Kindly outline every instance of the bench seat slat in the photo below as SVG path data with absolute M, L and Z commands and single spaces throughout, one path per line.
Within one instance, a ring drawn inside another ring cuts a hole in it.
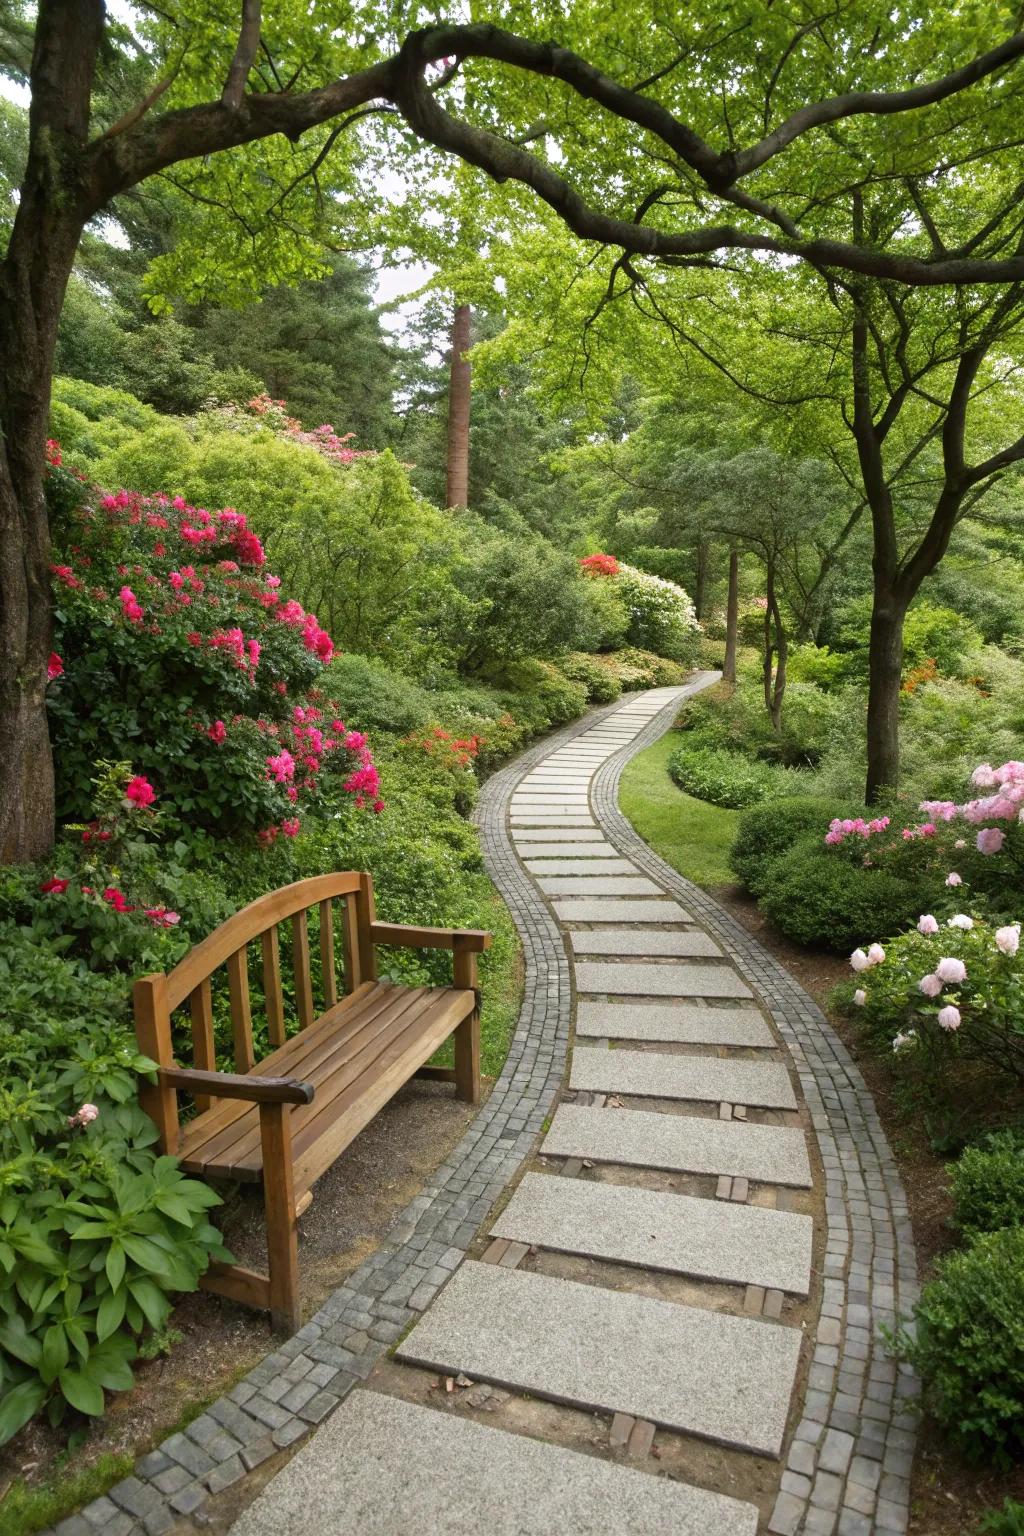
M 454 988 L 412 989 L 378 982 L 346 999 L 316 1024 L 264 1059 L 255 1070 L 260 1075 L 300 1077 L 317 1089 L 313 1104 L 292 1109 L 293 1145 L 296 1191 L 307 1189 L 330 1165 L 380 1108 L 475 1007 L 474 994 Z M 262 1156 L 258 1109 L 241 1101 L 223 1102 L 191 1123 L 179 1153 L 186 1171 L 256 1183 L 262 1179 Z

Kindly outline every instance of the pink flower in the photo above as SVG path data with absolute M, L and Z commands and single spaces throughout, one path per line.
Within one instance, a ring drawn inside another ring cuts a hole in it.
M 86 1103 L 72 1116 L 68 1117 L 67 1123 L 69 1127 L 84 1126 L 96 1120 L 99 1115 L 99 1110 L 94 1104 Z
M 998 928 L 994 936 L 996 944 L 1001 952 L 1011 957 L 1017 954 L 1020 942 L 1021 930 L 1021 923 L 1016 923 Z
M 184 585 L 185 579 L 183 575 L 177 571 L 172 571 L 168 578 L 170 586 L 176 591 L 180 591 Z
M 53 878 L 39 885 L 40 894 L 64 894 L 66 891 L 70 882 L 66 879 Z
M 973 929 L 974 925 L 973 919 L 965 914 L 956 914 L 949 919 L 947 925 L 948 927 L 960 929 L 965 931 Z
M 131 588 L 123 585 L 119 593 L 123 617 L 131 623 L 140 623 L 144 615 L 144 611 L 138 602 Z
M 159 906 L 151 909 L 145 909 L 145 915 L 153 922 L 154 926 L 166 928 L 176 926 L 180 921 L 180 914 Z
M 1005 841 L 1005 832 L 1001 829 L 989 827 L 984 829 L 977 834 L 976 843 L 978 851 L 984 855 L 991 855 L 999 852 Z
M 938 996 L 942 989 L 942 982 L 940 978 L 937 974 L 929 974 L 922 978 L 918 983 L 918 987 L 922 994 L 931 998 Z
M 292 838 L 296 836 L 300 829 L 300 822 L 298 818 L 291 818 L 281 821 L 281 830 L 284 835 Z
M 375 814 L 381 814 L 385 808 L 385 803 L 383 799 L 377 798 L 372 803 L 372 809 Z
M 218 719 L 209 726 L 206 733 L 211 741 L 217 744 L 221 744 L 225 741 L 227 733 L 223 720 Z
M 130 913 L 136 909 L 127 903 L 124 893 L 115 887 L 111 886 L 105 889 L 103 893 L 103 899 L 108 902 L 116 913 Z
M 936 976 L 944 983 L 958 984 L 963 982 L 966 978 L 966 968 L 963 961 L 955 957 L 943 957 L 936 967 Z
M 962 884 L 962 877 L 955 871 L 947 875 L 945 882 L 946 886 L 951 887 L 956 887 Z
M 51 652 L 48 659 L 47 676 L 50 681 L 54 680 L 62 675 L 64 671 L 64 665 L 60 656 L 55 652 Z
M 859 1007 L 863 1007 L 867 1001 L 867 995 L 864 989 L 857 989 L 854 994 L 853 999 L 854 1004 Z
M 355 731 L 349 731 L 344 739 L 344 745 L 348 750 L 355 751 L 359 750 L 367 744 L 367 739 L 365 734 Z
M 882 963 L 885 959 L 885 950 L 879 943 L 874 943 L 868 947 L 867 958 L 872 966 Z
M 947 1005 L 940 1010 L 937 1017 L 938 1024 L 945 1030 L 951 1032 L 959 1028 L 961 1023 L 961 1015 L 959 1009 L 953 1005 Z
M 996 774 L 990 765 L 986 763 L 978 766 L 971 775 L 971 781 L 974 786 L 980 788 L 990 788 L 995 786 L 998 782 Z
M 855 972 L 861 972 L 870 967 L 871 963 L 865 951 L 861 948 L 857 948 L 850 956 L 850 964 Z
M 144 776 L 137 775 L 129 780 L 125 790 L 125 798 L 132 804 L 141 809 L 152 805 L 156 798 L 156 794 L 154 788 Z
M 928 936 L 933 935 L 939 931 L 939 924 L 933 915 L 929 914 L 924 914 L 918 919 L 917 928 L 922 935 Z
M 266 760 L 268 772 L 268 777 L 272 777 L 279 783 L 284 783 L 294 778 L 295 762 L 290 752 L 283 750 L 275 756 L 268 756 Z

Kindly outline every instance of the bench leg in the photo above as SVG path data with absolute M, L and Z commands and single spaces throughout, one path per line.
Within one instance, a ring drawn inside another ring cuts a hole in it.
M 270 1287 L 270 1308 L 272 1324 L 276 1331 L 294 1333 L 302 1325 L 299 1298 L 297 1220 L 294 1192 L 290 1119 L 290 1106 L 282 1104 L 261 1104 L 260 1116 Z
M 472 1104 L 479 1104 L 481 1096 L 480 1031 L 480 1011 L 476 1009 L 454 1030 L 455 1076 L 457 1097 Z

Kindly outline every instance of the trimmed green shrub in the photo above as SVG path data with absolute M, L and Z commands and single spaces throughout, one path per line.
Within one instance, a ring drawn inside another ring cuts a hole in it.
M 955 1226 L 968 1236 L 995 1231 L 1008 1227 L 1024 1227 L 1024 1136 L 1009 1130 L 990 1135 L 981 1145 L 967 1148 L 950 1170 L 954 1208 L 953 1221 Z
M 572 681 L 583 684 L 587 691 L 588 701 L 595 704 L 610 702 L 619 697 L 622 691 L 622 683 L 616 675 L 593 656 L 583 652 L 576 652 L 559 659 L 558 666 L 563 675 Z
M 789 851 L 797 840 L 819 830 L 822 838 L 836 812 L 832 802 L 812 797 L 795 796 L 788 799 L 749 807 L 740 818 L 735 839 L 730 855 L 730 867 L 747 890 L 759 897 L 766 891 L 771 864 Z
M 901 1330 L 895 1340 L 899 1353 L 913 1365 L 922 1379 L 924 1405 L 958 1451 L 971 1460 L 993 1460 L 1005 1466 L 1018 1459 L 1024 1449 L 1024 1228 L 1017 1227 L 979 1236 L 968 1248 L 939 1260 L 934 1278 L 926 1284 L 915 1308 L 916 1338 Z
M 741 809 L 786 792 L 785 771 L 738 753 L 692 741 L 676 749 L 668 760 L 668 769 L 671 777 L 680 788 L 697 798 L 726 808 Z
M 325 684 L 338 703 L 349 725 L 360 730 L 382 730 L 402 735 L 421 727 L 437 715 L 430 695 L 416 683 L 391 669 L 377 659 L 347 652 L 334 658 L 325 677 Z
M 1024 1504 L 1007 1496 L 1001 1509 L 991 1509 L 983 1513 L 978 1528 L 979 1536 L 1024 1536 Z
M 824 946 L 844 953 L 880 934 L 896 933 L 924 911 L 918 886 L 887 872 L 834 857 L 818 835 L 798 840 L 787 854 L 771 863 L 765 874 L 760 909 L 783 934 L 800 944 Z

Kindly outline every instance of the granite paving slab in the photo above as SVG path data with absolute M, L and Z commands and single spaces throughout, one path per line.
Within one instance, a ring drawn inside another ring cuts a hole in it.
M 628 929 L 603 929 L 593 930 L 573 929 L 568 936 L 575 954 L 589 955 L 685 957 L 723 955 L 720 946 L 703 930 L 673 931 L 640 928 Z
M 725 1283 L 757 1285 L 803 1296 L 809 1291 L 813 1222 L 808 1215 L 694 1197 L 683 1194 L 546 1174 L 527 1173 L 491 1229 L 491 1235 L 540 1247 Z
M 577 858 L 566 859 L 554 857 L 541 859 L 530 857 L 525 860 L 526 866 L 531 872 L 543 875 L 593 875 L 621 875 L 636 873 L 635 868 L 629 861 L 620 857 L 587 859 Z
M 570 828 L 595 827 L 596 823 L 590 813 L 572 812 L 522 812 L 511 817 L 510 824 L 514 833 L 517 828 L 542 828 L 553 827 Z
M 541 1149 L 543 1156 L 590 1159 L 596 1162 L 658 1169 L 663 1171 L 742 1177 L 755 1182 L 810 1189 L 812 1180 L 805 1133 L 799 1128 L 765 1126 L 740 1122 L 637 1110 L 612 1110 L 565 1104 L 558 1106 Z
M 750 1106 L 796 1109 L 797 1104 L 787 1070 L 781 1062 L 743 1060 L 576 1046 L 573 1055 L 569 1086 L 578 1090 L 686 1100 L 736 1103 Z
M 692 915 L 679 904 L 667 899 L 635 900 L 612 898 L 575 899 L 567 898 L 552 903 L 557 916 L 565 922 L 652 923 L 679 923 L 692 921 Z
M 761 1014 L 752 1008 L 696 1007 L 679 1004 L 656 1005 L 637 1002 L 582 1002 L 577 1008 L 576 1035 L 626 1040 L 764 1048 L 776 1046 L 775 1038 Z
M 751 990 L 736 971 L 726 966 L 716 966 L 628 963 L 582 962 L 576 964 L 576 982 L 578 992 L 653 997 L 752 997 Z M 542 880 L 542 889 L 548 890 L 548 884 Z
M 585 828 L 559 827 L 549 829 L 527 828 L 514 830 L 513 838 L 517 848 L 538 842 L 582 845 L 583 842 L 603 844 L 607 841 L 601 829 L 594 824 Z
M 525 1536 L 526 1532 L 565 1536 L 609 1536 L 609 1511 L 614 1511 L 615 1536 L 755 1536 L 758 1516 L 752 1505 L 445 1412 L 359 1389 L 277 1476 L 233 1526 L 234 1536 L 275 1536 L 301 1531 L 306 1536 L 477 1536 Z
M 528 859 L 561 859 L 570 858 L 574 860 L 593 859 L 621 858 L 614 846 L 604 841 L 560 842 L 521 842 L 517 840 L 517 849 L 521 857 Z
M 586 895 L 609 895 L 640 896 L 657 894 L 660 888 L 649 878 L 641 876 L 563 876 L 537 876 L 537 881 L 544 894 L 555 896 Z
M 398 1346 L 398 1358 L 454 1374 L 459 1373 L 594 1410 L 617 1411 L 774 1457 L 780 1450 L 801 1342 L 799 1330 L 514 1269 L 468 1261 L 461 1266 L 432 1307 Z

